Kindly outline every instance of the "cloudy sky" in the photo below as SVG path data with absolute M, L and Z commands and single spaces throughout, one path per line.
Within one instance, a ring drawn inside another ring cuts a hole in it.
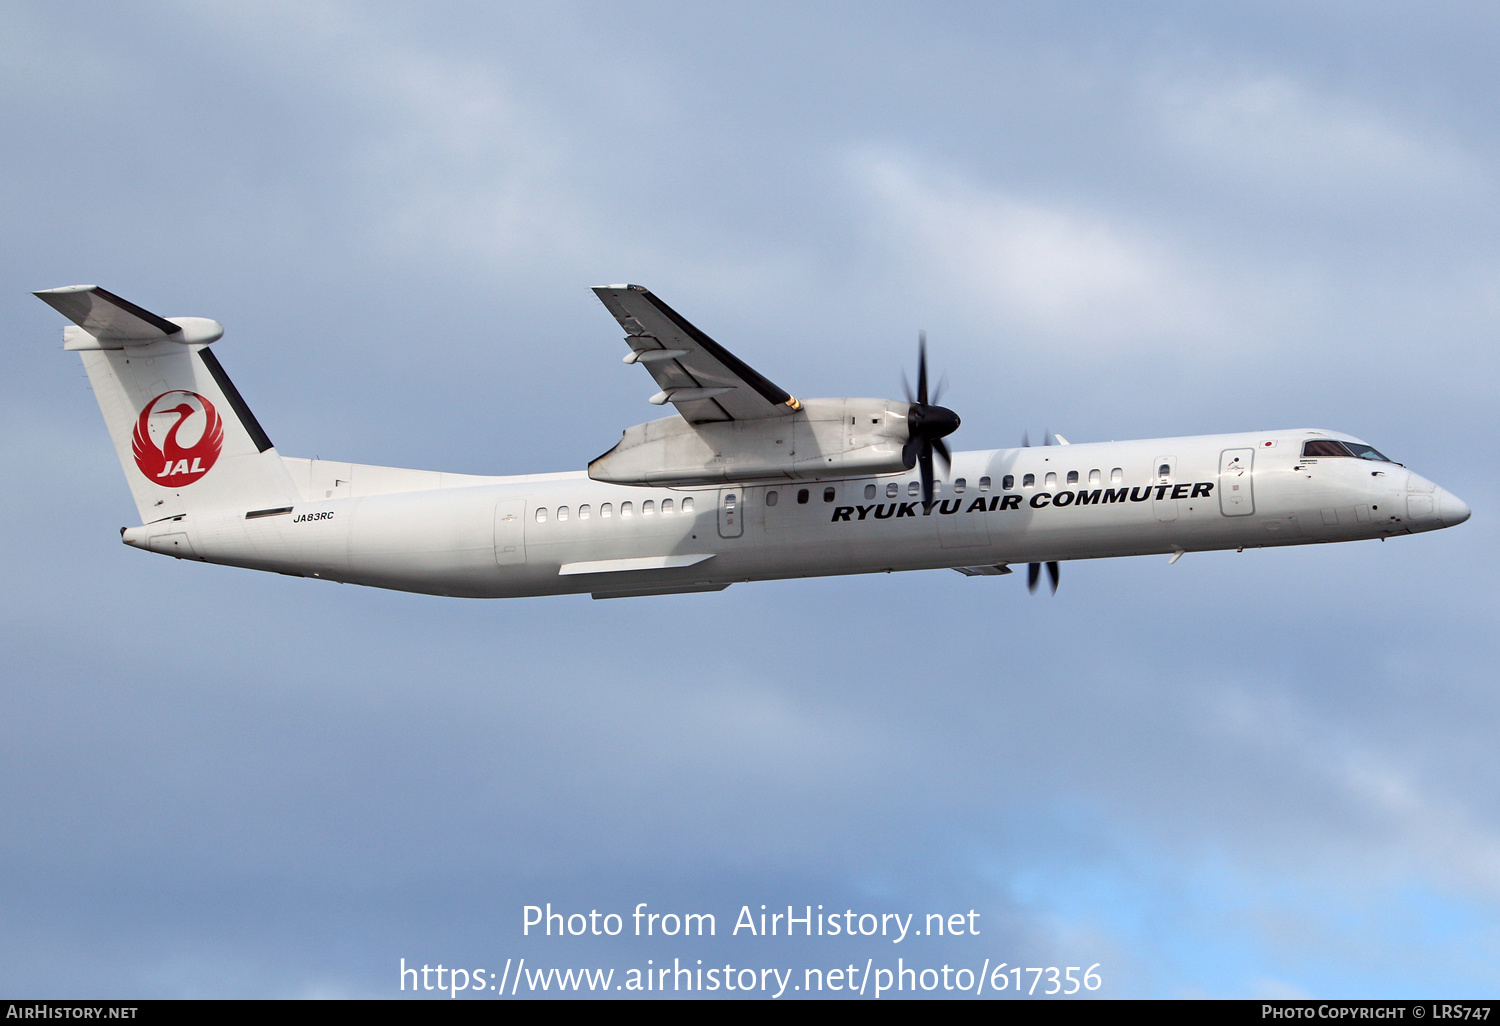
M 1500 985 L 1500 765 L 1496 759 L 1496 486 L 1489 472 L 1500 317 L 1500 14 L 1483 2 L 841 4 L 95 3 L 0 0 L 0 322 L 4 331 L 0 592 L 0 992 L 13 996 L 394 996 L 406 964 L 638 967 L 677 959 L 741 965 L 1100 966 L 1106 996 L 1477 996 Z M 215 350 L 283 454 L 489 474 L 578 469 L 655 410 L 591 284 L 642 283 L 796 395 L 897 395 L 924 327 L 968 449 L 1010 445 L 1050 429 L 1078 441 L 1309 425 L 1351 431 L 1469 501 L 1476 515 L 1458 530 L 1381 543 L 1067 564 L 1057 597 L 1029 596 L 1017 578 L 969 579 L 945 572 L 735 586 L 719 595 L 597 602 L 585 597 L 480 602 L 402 595 L 161 559 L 118 544 L 136 514 L 77 359 L 59 351 L 59 318 L 28 291 L 94 281 L 161 314 L 216 317 L 228 330 Z M 905 913 L 979 911 L 980 937 L 796 941 L 725 936 L 741 905 Z M 714 940 L 521 937 L 523 905 L 716 913 Z

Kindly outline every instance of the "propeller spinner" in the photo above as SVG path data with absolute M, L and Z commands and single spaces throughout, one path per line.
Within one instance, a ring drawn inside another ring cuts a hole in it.
M 923 503 L 928 506 L 933 502 L 934 492 L 933 452 L 951 466 L 951 456 L 943 438 L 957 430 L 961 422 L 957 414 L 951 410 L 929 402 L 925 331 L 919 333 L 919 361 L 917 394 L 914 399 L 907 384 L 907 398 L 910 405 L 908 416 L 908 439 L 903 449 L 903 458 L 907 469 L 920 465 Z

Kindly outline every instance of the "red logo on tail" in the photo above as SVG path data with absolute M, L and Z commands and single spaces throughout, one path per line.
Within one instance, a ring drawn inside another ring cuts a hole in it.
M 133 453 L 139 469 L 150 480 L 165 487 L 178 487 L 194 483 L 212 468 L 220 454 L 223 442 L 223 429 L 221 419 L 212 403 L 197 393 L 184 390 L 172 390 L 155 397 L 142 410 L 133 433 Z M 181 431 L 186 438 L 198 437 L 189 445 L 183 445 L 178 438 Z M 152 437 L 162 437 L 160 446 Z

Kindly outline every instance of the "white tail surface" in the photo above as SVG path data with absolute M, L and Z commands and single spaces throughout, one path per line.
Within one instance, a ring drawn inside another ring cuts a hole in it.
M 252 510 L 291 505 L 302 500 L 282 460 L 207 346 L 223 332 L 218 323 L 200 318 L 161 318 L 94 286 L 75 286 L 35 294 L 79 326 L 64 329 L 65 349 L 79 351 L 144 524 L 194 512 Z

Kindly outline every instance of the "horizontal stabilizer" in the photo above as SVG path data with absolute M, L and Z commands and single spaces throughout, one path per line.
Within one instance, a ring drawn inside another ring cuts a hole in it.
M 203 318 L 163 318 L 95 285 L 79 285 L 35 292 L 36 296 L 70 320 L 105 348 L 118 348 L 129 345 L 144 345 L 165 340 L 186 344 L 209 343 L 222 336 L 223 330 L 218 322 Z M 68 337 L 68 349 L 97 348 L 94 344 L 77 344 L 79 340 Z

